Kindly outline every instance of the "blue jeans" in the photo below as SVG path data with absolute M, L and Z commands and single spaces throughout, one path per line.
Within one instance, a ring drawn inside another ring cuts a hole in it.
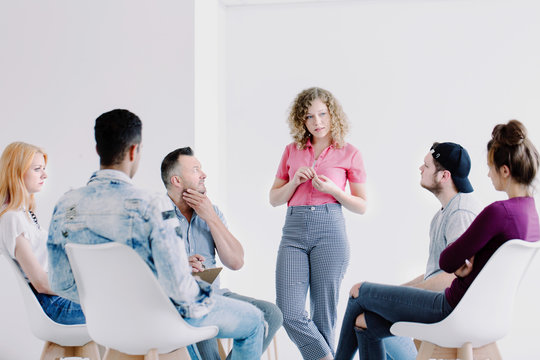
M 81 324 L 85 324 L 85 317 L 79 304 L 58 296 L 38 293 L 31 285 L 32 290 L 41 306 L 49 318 L 58 323 L 66 325 Z
M 260 359 L 262 352 L 262 347 L 264 332 L 264 324 L 262 312 L 254 306 L 245 302 L 229 298 L 219 295 L 213 295 L 214 305 L 208 314 L 200 318 L 185 318 L 185 321 L 194 326 L 208 326 L 213 325 L 219 327 L 218 338 L 230 338 L 234 339 L 231 360 L 250 359 Z M 193 351 L 189 352 L 193 357 Z
M 385 347 L 386 353 L 386 360 L 412 360 L 416 359 L 417 355 L 417 350 L 412 339 L 405 337 L 393 336 L 384 339 L 383 342 Z
M 264 352 L 272 340 L 275 334 L 281 326 L 283 322 L 283 317 L 281 312 L 275 304 L 262 300 L 260 300 L 234 293 L 229 291 L 221 295 L 222 296 L 246 302 L 251 304 L 261 310 L 264 316 L 264 319 L 268 325 L 266 333 L 263 339 L 262 352 Z M 219 355 L 217 341 L 214 339 L 210 339 L 197 343 L 198 350 L 203 360 L 219 360 L 221 359 Z M 227 358 L 230 359 L 232 355 L 232 350 Z
M 448 303 L 443 292 L 438 292 L 403 286 L 395 286 L 367 283 L 363 283 L 359 290 L 359 297 L 349 299 L 343 322 L 335 360 L 352 360 L 357 349 L 361 360 L 386 360 L 386 351 L 383 339 L 392 336 L 390 329 L 394 322 L 403 321 L 426 323 L 435 323 L 447 317 L 453 309 Z M 367 328 L 363 330 L 355 327 L 356 317 L 364 312 Z

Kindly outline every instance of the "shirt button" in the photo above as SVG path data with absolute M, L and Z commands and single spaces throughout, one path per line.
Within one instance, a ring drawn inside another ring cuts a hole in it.
M 310 208 L 313 212 L 315 209 L 315 207 L 313 206 Z

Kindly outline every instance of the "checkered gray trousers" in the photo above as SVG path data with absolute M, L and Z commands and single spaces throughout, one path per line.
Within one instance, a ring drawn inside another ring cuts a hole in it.
M 283 313 L 284 327 L 292 341 L 297 345 L 304 359 L 317 360 L 334 353 L 336 313 L 341 282 L 349 262 L 349 246 L 346 234 L 345 223 L 340 204 L 326 204 L 315 206 L 292 206 L 287 209 L 287 215 L 277 259 L 276 274 L 276 286 L 277 304 Z M 308 288 L 310 292 L 310 315 L 305 309 Z

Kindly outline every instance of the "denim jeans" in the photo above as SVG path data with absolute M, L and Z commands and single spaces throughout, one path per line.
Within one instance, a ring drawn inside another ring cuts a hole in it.
M 417 355 L 417 350 L 412 339 L 407 337 L 392 336 L 384 339 L 383 342 L 385 347 L 386 353 L 386 360 L 412 360 L 416 359 Z
M 66 325 L 81 324 L 85 324 L 85 317 L 81 308 L 80 305 L 67 299 L 57 296 L 39 293 L 32 287 L 31 287 L 37 299 L 47 316 L 54 321 L 60 324 Z
M 230 360 L 253 359 L 260 359 L 262 352 L 262 347 L 264 332 L 264 324 L 262 312 L 254 306 L 248 303 L 219 295 L 212 295 L 214 304 L 209 313 L 201 318 L 185 318 L 186 322 L 194 326 L 206 326 L 213 325 L 219 328 L 217 338 L 231 338 L 234 340 L 233 345 L 233 353 Z
M 262 311 L 267 327 L 264 337 L 263 336 L 262 352 L 264 352 L 283 323 L 283 317 L 281 312 L 275 304 L 262 300 L 260 300 L 245 296 L 229 291 L 222 294 L 222 296 L 238 300 L 249 303 L 253 305 Z M 210 339 L 197 343 L 198 350 L 202 359 L 207 360 L 221 360 L 218 350 L 217 340 L 213 339 Z M 231 358 L 233 351 L 231 351 L 227 359 Z M 198 359 L 198 358 L 192 356 L 192 359 Z
M 390 328 L 394 322 L 405 321 L 427 323 L 435 323 L 447 317 L 453 309 L 448 303 L 443 292 L 438 292 L 403 286 L 395 286 L 367 283 L 363 283 L 359 290 L 359 297 L 349 299 L 343 322 L 335 360 L 351 360 L 358 349 L 360 360 L 386 360 L 386 351 L 383 339 L 392 336 Z M 356 317 L 364 312 L 367 328 L 363 330 L 355 327 Z

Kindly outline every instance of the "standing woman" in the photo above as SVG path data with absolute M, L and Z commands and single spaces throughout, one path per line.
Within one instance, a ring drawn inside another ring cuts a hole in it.
M 274 206 L 288 203 L 286 219 L 277 259 L 276 278 L 277 304 L 284 316 L 284 326 L 289 336 L 298 347 L 305 360 L 333 359 L 334 351 L 336 313 L 340 285 L 349 262 L 349 248 L 341 206 L 362 215 L 366 209 L 365 170 L 360 152 L 353 146 L 345 142 L 344 138 L 348 131 L 347 118 L 340 104 L 329 91 L 314 87 L 302 91 L 293 102 L 288 119 L 293 142 L 285 148 L 270 194 L 270 203 Z M 306 296 L 309 288 L 310 294 L 311 315 L 305 311 Z M 351 194 L 344 191 L 348 180 Z
M 30 284 L 33 291 L 45 312 L 51 319 L 60 324 L 78 324 L 85 323 L 85 318 L 81 309 L 80 305 L 55 295 L 50 288 L 47 275 L 48 261 L 46 242 L 47 242 L 47 230 L 41 227 L 34 212 L 35 208 L 34 194 L 40 191 L 47 176 L 45 169 L 47 161 L 47 155 L 43 150 L 35 146 L 21 142 L 14 142 L 7 146 L 0 159 L 0 249 L 16 261 Z
M 394 286 L 369 283 L 359 283 L 352 287 L 343 322 L 335 360 L 351 360 L 358 349 L 360 360 L 384 360 L 386 356 L 383 339 L 391 335 L 390 328 L 395 322 L 404 321 L 427 323 L 434 323 L 442 320 L 449 315 L 460 301 L 473 281 L 496 250 L 507 241 L 513 239 L 535 242 L 540 240 L 540 227 L 538 214 L 532 194 L 532 185 L 540 165 L 539 153 L 527 136 L 526 128 L 518 120 L 512 120 L 505 124 L 498 124 L 493 130 L 491 140 L 487 143 L 489 175 L 495 190 L 506 192 L 508 199 L 490 204 L 479 214 L 464 233 L 441 253 L 439 263 L 441 270 L 457 275 L 451 284 L 443 293 L 404 286 Z

